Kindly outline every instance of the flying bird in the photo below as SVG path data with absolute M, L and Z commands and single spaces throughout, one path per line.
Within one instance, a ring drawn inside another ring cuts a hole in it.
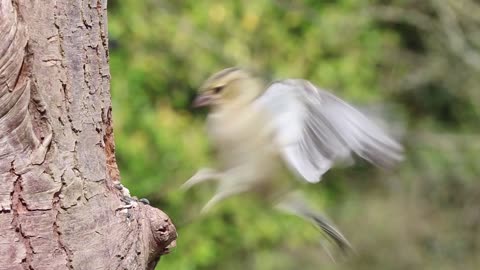
M 325 233 L 343 250 L 349 250 L 352 246 L 339 230 L 323 216 L 309 207 L 301 195 L 294 188 L 295 178 L 308 183 L 317 183 L 327 171 L 337 164 L 351 164 L 355 155 L 383 168 L 391 168 L 403 159 L 403 147 L 372 120 L 355 108 L 328 91 L 321 89 L 310 82 L 302 79 L 292 79 L 278 80 L 267 84 L 247 70 L 235 67 L 225 69 L 214 74 L 204 82 L 194 103 L 195 107 L 209 106 L 206 126 L 208 135 L 216 161 L 216 168 L 202 168 L 181 186 L 186 189 L 205 181 L 217 181 L 217 191 L 201 210 L 205 212 L 217 203 L 231 196 L 246 192 L 256 195 L 276 208 L 289 212 L 309 221 L 318 227 Z

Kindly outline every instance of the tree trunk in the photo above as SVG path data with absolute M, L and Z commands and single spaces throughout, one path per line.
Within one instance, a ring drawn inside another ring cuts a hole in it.
M 115 160 L 109 82 L 106 0 L 62 0 L 52 1 L 30 0 L 0 0 L 0 269 L 87 269 L 153 269 L 161 254 L 167 253 L 169 247 L 174 245 L 176 236 L 175 229 L 168 217 L 158 209 L 136 202 L 126 206 L 124 196 L 128 191 L 119 187 L 119 174 Z

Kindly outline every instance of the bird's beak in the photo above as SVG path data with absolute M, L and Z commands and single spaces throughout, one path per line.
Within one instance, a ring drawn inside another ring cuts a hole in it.
M 212 96 L 209 94 L 202 94 L 198 96 L 197 96 L 193 103 L 193 107 L 198 108 L 198 107 L 202 107 L 210 105 L 212 100 Z

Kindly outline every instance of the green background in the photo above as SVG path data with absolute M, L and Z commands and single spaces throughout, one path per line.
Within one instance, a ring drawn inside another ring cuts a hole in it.
M 122 181 L 135 196 L 148 198 L 154 206 L 161 208 L 172 218 L 178 229 L 177 247 L 168 255 L 161 258 L 158 269 L 480 269 L 480 160 L 480 116 L 480 5 L 471 0 L 397 0 L 213 1 L 110 0 L 108 8 L 115 140 Z M 390 116 L 403 125 L 407 159 L 395 171 L 383 172 L 361 161 L 353 167 L 329 171 L 320 184 L 305 187 L 308 195 L 318 208 L 333 220 L 355 247 L 356 254 L 346 259 L 329 246 L 338 263 L 333 263 L 321 245 L 322 238 L 313 227 L 295 218 L 265 209 L 254 202 L 240 196 L 221 204 L 205 217 L 197 218 L 200 208 L 213 193 L 213 186 L 206 184 L 187 192 L 178 191 L 179 186 L 199 168 L 210 163 L 203 123 L 206 112 L 192 109 L 191 102 L 199 85 L 212 73 L 230 66 L 243 66 L 251 68 L 268 78 L 302 77 L 355 104 L 392 104 Z

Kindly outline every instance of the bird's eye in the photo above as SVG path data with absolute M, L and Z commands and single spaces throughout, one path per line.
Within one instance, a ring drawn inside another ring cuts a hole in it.
M 221 86 L 218 86 L 213 88 L 213 92 L 216 94 L 220 93 L 223 89 L 225 87 Z

